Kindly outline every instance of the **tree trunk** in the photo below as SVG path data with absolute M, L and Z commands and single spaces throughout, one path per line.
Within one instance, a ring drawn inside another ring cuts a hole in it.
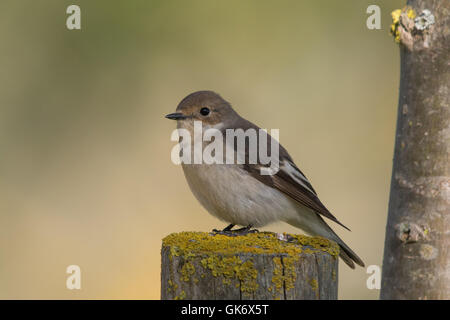
M 279 299 L 283 300 L 312 299 L 337 299 L 338 283 L 337 277 L 339 248 L 335 243 L 323 238 L 281 234 L 265 232 L 234 237 L 195 232 L 183 232 L 170 235 L 164 239 L 162 248 L 161 299 L 216 300 L 240 300 L 245 299 L 266 300 Z
M 449 119 L 450 79 L 450 0 L 412 0 L 402 11 L 396 24 L 395 11 L 393 15 L 394 21 L 392 31 L 400 43 L 401 67 L 400 92 L 394 158 L 384 252 L 381 299 L 450 299 L 450 204 L 449 154 L 450 136 Z

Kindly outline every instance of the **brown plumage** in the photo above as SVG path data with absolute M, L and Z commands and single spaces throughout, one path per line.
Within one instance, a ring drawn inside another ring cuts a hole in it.
M 322 217 L 327 218 L 347 229 L 321 202 L 309 181 L 296 165 L 286 150 L 268 134 L 267 149 L 269 154 L 273 140 L 279 151 L 279 169 L 274 175 L 262 175 L 260 168 L 270 166 L 262 164 L 258 156 L 256 163 L 249 163 L 250 153 L 259 150 L 251 150 L 249 142 L 245 144 L 245 164 L 224 165 L 218 164 L 183 165 L 184 172 L 193 193 L 200 202 L 211 214 L 231 224 L 261 226 L 271 222 L 281 220 L 300 228 L 310 234 L 323 236 L 336 242 L 341 247 L 340 256 L 344 262 L 352 268 L 356 268 L 354 263 L 364 266 L 362 261 L 336 234 L 328 225 Z M 181 101 L 177 108 L 177 113 L 167 115 L 168 118 L 178 120 L 178 128 L 193 130 L 193 121 L 201 121 L 204 127 L 215 127 L 223 133 L 228 129 L 261 130 L 258 126 L 239 116 L 233 109 L 230 104 L 217 94 L 211 91 L 200 91 L 189 95 Z M 233 143 L 237 152 L 237 143 Z M 224 140 L 224 149 L 227 141 Z

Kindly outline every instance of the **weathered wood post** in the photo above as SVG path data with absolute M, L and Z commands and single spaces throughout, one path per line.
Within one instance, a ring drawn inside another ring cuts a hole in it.
M 161 299 L 193 299 L 197 300 L 212 299 L 228 300 L 235 299 L 286 299 L 337 299 L 338 283 L 338 258 L 339 248 L 335 243 L 321 237 L 309 237 L 301 235 L 279 234 L 263 232 L 233 237 L 222 235 L 197 232 L 183 232 L 171 234 L 163 239 L 162 250 Z

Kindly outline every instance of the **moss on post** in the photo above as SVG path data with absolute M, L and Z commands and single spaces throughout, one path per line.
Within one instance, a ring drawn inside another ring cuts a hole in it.
M 279 234 L 263 232 L 234 237 L 198 232 L 183 232 L 171 234 L 163 239 L 162 250 L 161 299 L 337 299 L 337 273 L 339 248 L 335 243 L 320 237 L 309 237 L 301 235 Z

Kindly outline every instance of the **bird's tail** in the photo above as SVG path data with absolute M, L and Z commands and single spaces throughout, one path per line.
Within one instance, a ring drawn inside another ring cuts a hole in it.
M 341 241 L 337 242 L 340 248 L 340 252 L 339 255 L 342 259 L 350 268 L 354 269 L 355 267 L 355 263 L 362 267 L 364 267 L 365 266 L 363 261 L 338 237 L 338 239 Z
M 313 217 L 316 217 L 314 225 L 305 226 L 302 220 L 294 220 L 286 221 L 290 224 L 302 229 L 311 235 L 316 235 L 324 237 L 331 240 L 335 242 L 339 245 L 340 249 L 339 255 L 342 259 L 350 268 L 355 269 L 355 263 L 362 267 L 365 266 L 363 261 L 359 258 L 357 254 L 352 251 L 344 242 L 331 228 L 323 219 L 322 217 L 317 214 Z
M 340 248 L 340 252 L 339 255 L 342 259 L 350 268 L 355 269 L 355 263 L 362 267 L 365 267 L 364 263 L 358 255 L 346 245 L 344 241 L 324 222 L 328 228 L 327 228 L 330 234 L 330 236 L 325 236 L 328 238 L 334 241 L 338 244 Z

